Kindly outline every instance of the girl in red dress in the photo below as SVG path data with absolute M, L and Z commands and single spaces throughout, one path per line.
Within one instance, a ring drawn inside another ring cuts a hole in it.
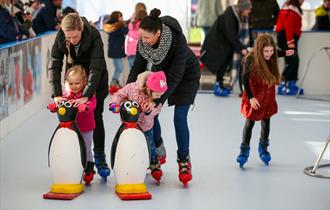
M 243 139 L 240 148 L 240 153 L 236 160 L 242 168 L 247 161 L 249 156 L 251 134 L 255 121 L 261 120 L 261 135 L 258 149 L 261 160 L 267 165 L 272 158 L 266 148 L 269 146 L 269 139 L 268 139 L 270 127 L 270 120 L 271 116 L 277 113 L 277 105 L 275 97 L 275 85 L 279 84 L 281 80 L 281 76 L 278 69 L 277 58 L 278 58 L 275 43 L 272 37 L 266 34 L 258 36 L 252 52 L 249 53 L 243 62 L 243 71 L 244 69 L 243 77 L 244 89 L 242 97 L 241 112 L 246 119 L 245 125 L 243 131 Z

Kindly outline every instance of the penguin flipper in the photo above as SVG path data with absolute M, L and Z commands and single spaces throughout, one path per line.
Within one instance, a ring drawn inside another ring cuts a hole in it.
M 55 134 L 59 128 L 59 125 L 58 125 L 52 135 L 51 139 L 49 143 L 48 152 L 48 167 L 50 167 L 50 158 L 49 160 L 50 155 L 50 151 L 53 139 L 55 135 Z
M 116 134 L 112 144 L 111 151 L 111 166 L 112 170 L 114 168 L 115 160 L 116 151 L 119 139 L 120 136 L 122 132 L 125 128 L 124 124 L 122 124 L 119 128 Z

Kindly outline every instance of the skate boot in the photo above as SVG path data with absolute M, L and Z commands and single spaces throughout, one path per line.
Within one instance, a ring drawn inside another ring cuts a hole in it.
M 85 170 L 84 169 L 83 178 L 84 182 L 85 180 L 85 185 L 89 185 L 92 181 L 94 177 L 95 172 L 94 169 L 94 163 L 89 161 L 87 162 L 87 166 Z
M 154 160 L 152 160 L 150 164 L 150 165 L 149 169 L 150 167 L 152 177 L 159 183 L 163 174 L 162 170 L 161 169 L 161 165 L 159 161 L 157 160 L 152 161 Z
M 297 95 L 299 88 L 296 84 L 296 81 L 294 80 L 292 80 L 288 82 L 288 88 L 286 90 L 286 95 Z M 300 95 L 303 95 L 304 94 L 304 90 L 301 88 L 299 92 Z
M 116 80 L 112 80 L 112 81 L 109 88 L 109 94 L 112 95 L 118 91 L 120 88 L 121 90 L 121 87 L 119 83 L 120 82 Z
M 179 175 L 178 175 L 180 182 L 182 182 L 184 186 L 186 186 L 188 182 L 192 180 L 191 165 L 190 157 L 188 154 L 185 158 L 181 159 L 177 159 L 179 171 Z
M 239 164 L 240 168 L 243 168 L 244 165 L 248 160 L 249 155 L 250 147 L 245 145 L 246 144 L 241 144 L 240 149 L 240 153 L 237 158 L 238 159 L 236 159 Z
M 225 97 L 229 96 L 230 92 L 230 91 L 228 88 L 224 88 L 226 87 L 221 88 L 218 82 L 215 82 L 214 87 L 214 95 L 216 96 Z
M 277 94 L 280 95 L 286 95 L 286 89 L 287 91 L 286 85 L 284 81 L 283 80 L 277 88 Z
M 267 140 L 260 140 L 258 150 L 260 158 L 264 163 L 268 166 L 271 159 L 270 153 L 267 150 L 268 145 L 269 147 L 269 139 Z
M 107 181 L 107 178 L 110 174 L 110 170 L 106 162 L 105 156 L 106 157 L 104 153 L 95 153 L 94 156 L 95 161 L 95 165 L 97 169 L 99 176 L 101 176 L 104 181 Z
M 161 143 L 158 147 L 157 145 L 157 149 L 156 147 L 158 158 L 161 164 L 167 163 L 166 162 L 166 151 L 164 145 L 163 140 L 161 140 Z

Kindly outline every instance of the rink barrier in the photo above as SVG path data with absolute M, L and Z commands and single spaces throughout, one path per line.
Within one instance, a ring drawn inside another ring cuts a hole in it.
M 49 32 L 40 36 L 20 42 L 14 42 L 3 45 L 0 45 L 0 141 L 18 126 L 38 111 L 44 108 L 47 103 L 51 101 L 48 81 L 47 76 L 47 68 L 49 61 L 51 47 L 56 36 L 56 32 Z M 330 74 L 328 57 L 324 53 L 314 57 L 312 65 L 314 66 L 304 81 L 303 86 L 306 95 L 330 95 L 329 82 Z M 299 75 L 301 75 L 307 64 L 308 60 L 317 49 L 330 46 L 330 32 L 304 31 L 299 41 L 299 50 L 300 60 Z M 109 74 L 109 81 L 111 81 L 112 73 L 114 68 L 111 59 L 107 58 L 108 36 L 105 32 L 101 31 L 101 35 L 104 45 L 105 58 Z M 120 80 L 120 84 L 125 84 L 129 73 L 129 67 L 125 58 L 123 64 L 124 68 Z M 268 31 L 258 31 L 258 33 L 263 32 L 270 32 Z M 283 65 L 283 59 L 279 63 Z

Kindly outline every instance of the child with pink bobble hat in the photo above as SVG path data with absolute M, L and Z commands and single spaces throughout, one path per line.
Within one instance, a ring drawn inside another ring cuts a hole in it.
M 162 107 L 162 103 L 156 106 L 154 100 L 158 99 L 165 93 L 167 89 L 167 85 L 165 73 L 162 71 L 158 71 L 149 73 L 147 78 L 145 82 L 142 86 L 136 82 L 128 84 L 121 89 L 113 95 L 109 107 L 112 112 L 117 113 L 119 112 L 120 105 L 126 100 L 132 100 L 136 101 L 140 104 L 142 112 L 140 115 L 138 122 L 139 125 L 146 137 L 150 146 L 151 161 L 150 166 L 151 174 L 153 178 L 159 182 L 161 178 L 162 174 L 161 165 L 157 157 L 157 153 L 153 137 L 153 131 L 154 117 L 160 113 Z

